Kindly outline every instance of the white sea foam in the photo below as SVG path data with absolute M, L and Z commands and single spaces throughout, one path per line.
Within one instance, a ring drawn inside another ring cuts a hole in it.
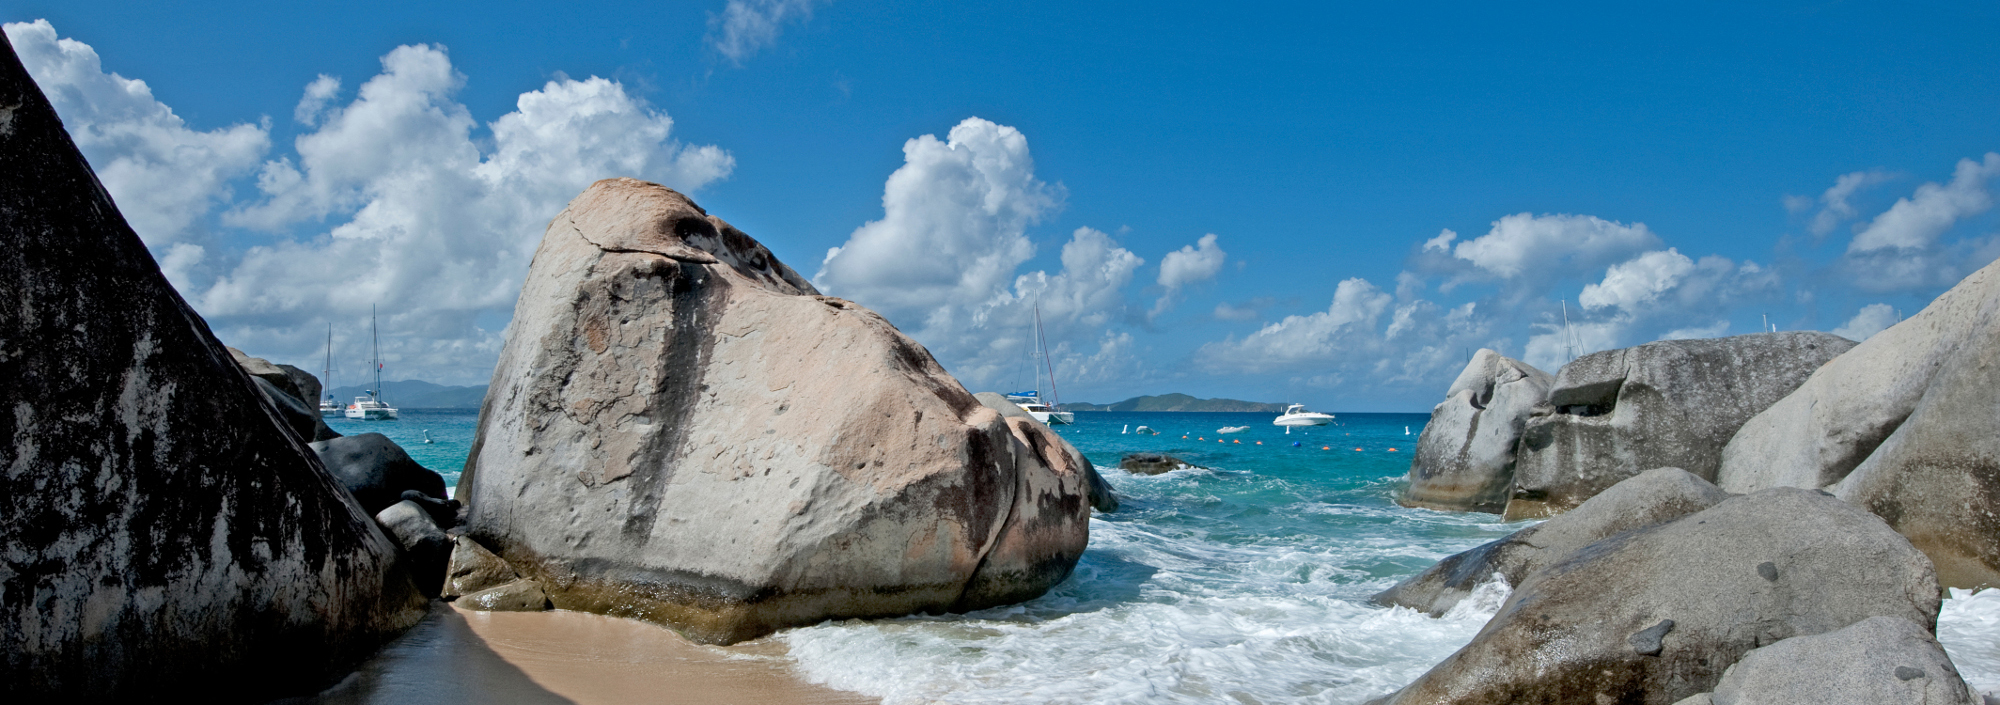
M 1944 600 L 1938 617 L 1937 635 L 1960 674 L 1978 693 L 2000 697 L 2000 589 L 1987 589 L 1976 592 L 1953 588 L 1948 599 Z
M 883 698 L 893 705 L 939 701 L 959 703 L 1039 702 L 1060 703 L 1244 702 L 1359 703 L 1409 682 L 1469 640 L 1505 599 L 1505 581 L 1485 585 L 1444 618 L 1434 619 L 1409 609 L 1367 607 L 1364 597 L 1393 581 L 1370 577 L 1362 568 L 1399 549 L 1390 542 L 1260 539 L 1241 544 L 1212 540 L 1199 532 L 1142 522 L 1091 521 L 1092 546 L 1070 581 L 1031 603 L 964 615 L 831 623 L 783 633 L 798 669 L 810 680 Z

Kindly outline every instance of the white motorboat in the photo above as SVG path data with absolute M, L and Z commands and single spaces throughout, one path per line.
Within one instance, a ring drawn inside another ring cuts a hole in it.
M 1047 405 L 1040 400 L 1038 391 L 1010 393 L 1005 397 L 1044 425 L 1068 425 L 1074 423 L 1074 412 L 1061 411 Z
M 372 389 L 367 390 L 368 397 L 356 397 L 354 403 L 345 408 L 345 418 L 357 420 L 393 420 L 398 418 L 398 410 L 381 400 L 381 371 L 383 367 L 379 355 L 379 338 L 375 326 L 374 316 L 371 308 L 371 348 L 374 359 L 370 362 L 374 373 L 374 384 Z
M 1230 426 L 1217 429 L 1216 433 L 1221 434 L 1227 434 L 1240 433 L 1249 430 L 1249 426 Z
M 1288 434 L 1293 427 L 1318 426 L 1327 425 L 1335 419 L 1335 415 L 1309 411 L 1301 404 L 1291 404 L 1286 409 L 1284 413 L 1274 419 L 1273 424 L 1277 426 L 1285 427 Z

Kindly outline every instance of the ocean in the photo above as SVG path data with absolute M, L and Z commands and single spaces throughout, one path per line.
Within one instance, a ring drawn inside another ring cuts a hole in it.
M 1036 601 L 966 614 L 829 622 L 779 633 L 794 671 L 809 681 L 883 698 L 886 703 L 1361 703 L 1395 690 L 1467 643 L 1507 597 L 1507 585 L 1490 583 L 1444 618 L 1367 605 L 1366 598 L 1448 556 L 1533 524 L 1500 522 L 1496 516 L 1400 508 L 1393 504 L 1426 414 L 1338 414 L 1338 424 L 1285 434 L 1266 413 L 1078 412 L 1075 425 L 1057 428 L 1099 468 L 1121 497 L 1121 510 L 1091 519 L 1089 547 L 1070 579 Z M 1955 590 L 1942 611 L 1938 634 L 1963 674 L 1981 692 L 2000 691 L 2000 589 L 1973 594 Z M 456 483 L 476 426 L 476 410 L 407 410 L 394 422 L 327 421 L 339 433 L 381 432 L 400 443 L 421 463 Z M 1115 468 L 1119 457 L 1133 451 L 1166 452 L 1205 468 L 1138 477 Z M 1143 424 L 1161 430 L 1156 437 L 1128 432 Z M 1242 433 L 1217 435 L 1217 428 L 1248 426 Z

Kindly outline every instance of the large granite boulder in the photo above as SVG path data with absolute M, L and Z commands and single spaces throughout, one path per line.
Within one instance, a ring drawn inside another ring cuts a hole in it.
M 342 436 L 326 425 L 318 410 L 320 384 L 316 378 L 295 367 L 288 365 L 274 365 L 261 358 L 251 357 L 234 348 L 227 348 L 235 362 L 258 382 L 260 387 L 286 417 L 288 425 L 294 428 L 309 442 L 328 440 Z
M 1750 651 L 1726 671 L 1714 691 L 1681 701 L 1678 705 L 1754 705 L 1786 703 L 1881 705 L 1978 705 L 1982 701 L 1960 677 L 1950 659 L 1932 634 L 1913 622 L 1879 615 L 1830 633 L 1795 637 Z
M 1749 651 L 1790 638 L 1831 632 L 1874 616 L 1894 617 L 1933 630 L 1941 597 L 1929 560 L 1876 517 L 1819 491 L 1779 488 L 1731 499 L 1668 523 L 1622 533 L 1587 546 L 1527 577 L 1474 640 L 1388 700 L 1393 703 L 1516 704 L 1605 702 L 1664 705 L 1714 689 L 1724 670 Z
M 1872 337 L 1817 372 L 1794 393 L 1749 421 L 1724 450 L 1718 485 L 1738 492 L 1773 486 L 1822 487 L 1881 516 L 1933 560 L 1946 587 L 2000 587 L 2000 462 L 2000 308 L 2000 261 L 1975 272 L 1916 315 Z
M 1024 435 L 1040 436 L 1059 447 L 1066 462 L 1077 468 L 1086 477 L 1090 505 L 1102 512 L 1115 512 L 1118 508 L 1119 502 L 1111 486 L 1082 453 L 1066 440 L 1045 425 L 1035 420 L 1033 416 L 1000 394 L 992 392 L 981 392 L 973 395 L 980 404 L 996 411 L 1008 419 L 1027 419 L 1031 424 L 1033 430 Z M 1022 442 L 1030 442 L 1024 436 Z
M 416 502 L 405 500 L 396 503 L 376 514 L 375 521 L 402 548 L 404 563 L 419 590 L 429 597 L 438 597 L 446 578 L 447 564 L 453 552 L 453 540 L 437 524 L 427 511 Z
M 555 607 L 644 619 L 668 625 L 701 642 L 728 643 L 819 620 L 975 609 L 1035 597 L 1066 578 L 1087 543 L 1087 479 L 1043 433 L 981 405 L 922 348 L 876 314 L 848 301 L 824 296 L 755 241 L 670 189 L 636 180 L 610 179 L 592 185 L 552 221 L 530 268 L 457 493 L 469 506 L 465 532 L 542 586 Z
M 1435 408 L 1418 441 L 1408 477 L 1409 483 L 1397 501 L 1404 506 L 1453 511 L 1503 512 L 1511 495 L 1515 465 L 1515 450 L 1530 412 L 1544 401 L 1555 378 L 1540 370 L 1486 348 L 1476 353 Z
M 1656 468 L 1621 482 L 1585 502 L 1576 509 L 1471 550 L 1448 557 L 1436 565 L 1370 598 L 1372 603 L 1385 606 L 1404 606 L 1439 617 L 1472 593 L 1478 585 L 1498 577 L 1511 586 L 1520 584 L 1528 575 L 1562 559 L 1585 546 L 1618 533 L 1666 522 L 1717 504 L 1730 496 L 1705 480 L 1677 468 Z
M 365 433 L 310 444 L 310 448 L 322 462 L 326 469 L 360 504 L 365 511 L 377 513 L 405 499 L 402 493 L 412 490 L 432 498 L 443 498 L 446 494 L 445 484 L 441 475 L 422 466 L 391 440 L 379 433 Z
M 1758 333 L 1719 339 L 1662 341 L 1583 356 L 1562 367 L 1549 393 L 1548 402 L 1527 421 L 1519 448 L 1512 495 L 1504 515 L 1509 520 L 1547 516 L 1566 511 L 1621 480 L 1653 467 L 1678 467 L 1712 481 L 1717 477 L 1723 447 L 1745 422 L 1798 388 L 1816 369 L 1856 344 L 1843 338 L 1819 332 Z
M 190 307 L 177 295 L 94 175 L 4 37 L 0 35 L 0 288 L 8 293 L 0 313 L 0 489 L 0 702 L 134 702 L 184 695 L 209 701 L 243 702 L 316 691 L 423 615 L 424 601 L 397 565 L 395 546 L 330 477 Z

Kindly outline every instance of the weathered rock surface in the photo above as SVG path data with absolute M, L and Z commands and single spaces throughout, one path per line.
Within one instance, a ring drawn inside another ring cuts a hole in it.
M 1709 482 L 1677 468 L 1656 468 L 1621 482 L 1585 502 L 1576 509 L 1477 548 L 1444 559 L 1436 565 L 1371 598 L 1377 605 L 1410 607 L 1435 616 L 1442 615 L 1497 573 L 1509 586 L 1520 585 L 1529 574 L 1561 560 L 1582 547 L 1619 533 L 1662 523 L 1709 508 L 1730 496 Z
M 1531 410 L 1545 401 L 1554 378 L 1541 370 L 1488 349 L 1479 350 L 1447 391 L 1445 400 L 1436 406 L 1419 439 L 1409 474 L 1409 484 L 1397 501 L 1404 506 L 1454 511 L 1503 512 L 1511 495 L 1515 465 L 1515 450 Z
M 1675 466 L 1714 482 L 1723 448 L 1743 423 L 1798 388 L 1818 367 L 1855 345 L 1852 341 L 1821 332 L 1754 333 L 1721 339 L 1663 341 L 1582 356 L 1562 368 L 1549 392 L 1548 403 L 1527 421 L 1518 450 L 1513 493 L 1504 516 L 1510 520 L 1547 516 L 1569 510 L 1606 488 L 1647 468 Z
M 480 611 L 515 611 L 534 612 L 543 611 L 549 608 L 549 598 L 538 582 L 528 579 L 517 579 L 512 581 L 463 596 L 456 602 L 461 606 Z
M 316 690 L 423 615 L 423 599 L 396 566 L 394 545 L 324 471 L 192 309 L 173 291 L 137 235 L 127 225 L 4 38 L 0 37 L 0 287 L 8 293 L 0 312 L 0 585 L 0 702 L 133 702 L 191 693 L 206 701 L 241 702 Z
M 232 347 L 227 349 L 238 366 L 260 382 L 260 387 L 285 414 L 289 425 L 300 432 L 301 436 L 310 442 L 342 437 L 325 424 L 318 411 L 320 384 L 316 378 L 291 365 L 274 365 L 261 358 L 251 357 Z
M 1120 504 L 1111 486 L 1097 471 L 1094 465 L 1077 449 L 1058 434 L 1034 419 L 1032 415 L 1006 399 L 1004 395 L 992 392 L 974 393 L 974 397 L 981 404 L 1000 413 L 1004 417 L 1011 419 L 1026 419 L 1039 429 L 1030 434 L 1016 434 L 1023 443 L 1032 443 L 1030 436 L 1046 435 L 1048 439 L 1059 445 L 1068 462 L 1084 475 L 1088 486 L 1090 505 L 1102 512 L 1115 512 Z
M 441 595 L 448 599 L 478 592 L 516 580 L 521 576 L 503 560 L 468 537 L 456 536 L 454 542 Z
M 615 178 L 594 184 L 553 220 L 535 257 L 483 408 L 481 425 L 457 495 L 470 506 L 465 532 L 542 586 L 555 607 L 659 621 L 703 643 L 728 643 L 826 619 L 975 609 L 1039 595 L 1069 575 L 1087 540 L 1087 481 L 1025 428 L 978 403 L 924 351 L 873 311 L 823 295 L 753 240 L 664 186 Z
M 1726 447 L 1718 484 L 1727 489 L 1752 490 L 1770 486 L 1822 487 L 1883 517 L 1932 559 L 1945 586 L 1970 588 L 2000 585 L 2000 492 L 2000 339 L 2000 262 L 1977 271 L 1916 315 L 1876 335 L 1815 373 L 1800 389 L 1750 421 Z
M 382 434 L 366 433 L 309 444 L 311 448 L 334 478 L 356 498 L 364 510 L 377 513 L 403 500 L 402 493 L 407 490 L 415 490 L 431 497 L 442 498 L 446 493 L 442 476 L 419 465 L 399 446 Z
M 1724 670 L 1750 650 L 1790 638 L 1831 632 L 1873 616 L 1895 617 L 1932 630 L 1941 598 L 1930 562 L 1878 518 L 1821 492 L 1783 487 L 1735 498 L 1671 522 L 1620 534 L 1592 544 L 1526 578 L 1473 641 L 1391 698 L 1393 703 L 1670 703 L 1714 689 Z
M 392 505 L 377 514 L 374 519 L 402 548 L 406 567 L 420 590 L 427 596 L 438 596 L 446 576 L 446 567 L 453 550 L 453 541 L 435 522 L 427 511 L 415 502 L 404 500 Z
M 1174 456 L 1159 453 L 1140 452 L 1129 453 L 1122 457 L 1119 464 L 1120 468 L 1134 474 L 1157 475 L 1185 468 L 1200 468 L 1200 466 L 1189 463 Z
M 1752 705 L 1786 703 L 1881 705 L 1976 705 L 1982 701 L 1961 678 L 1940 644 L 1924 629 L 1911 622 L 1890 617 L 1872 617 L 1831 633 L 1791 638 L 1749 652 L 1727 670 L 1714 691 L 1676 704 L 1725 705 Z

